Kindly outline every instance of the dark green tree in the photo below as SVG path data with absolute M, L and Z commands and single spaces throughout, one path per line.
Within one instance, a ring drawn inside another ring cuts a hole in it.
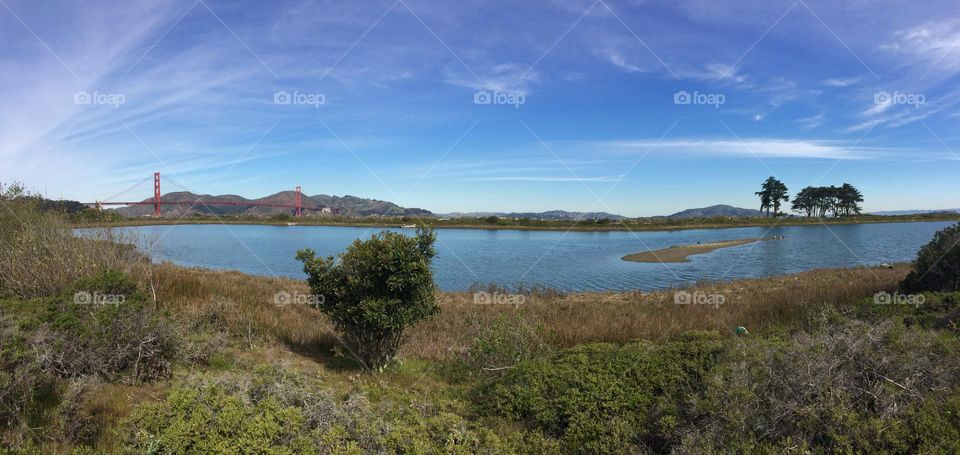
M 335 328 L 341 335 L 341 341 L 348 354 L 366 368 L 380 370 L 393 359 L 404 338 L 404 330 L 412 325 L 437 313 L 439 309 L 435 301 L 435 288 L 430 267 L 431 261 L 436 254 L 433 246 L 436 236 L 430 228 L 421 227 L 413 237 L 394 232 L 383 231 L 366 241 L 356 240 L 335 262 L 333 257 L 317 258 L 313 250 L 307 249 L 298 252 L 297 259 L 303 262 L 311 290 L 316 297 L 318 309 L 332 319 Z
M 862 208 L 859 204 L 863 202 L 863 197 L 860 191 L 849 183 L 844 183 L 841 187 L 837 189 L 837 198 L 841 213 L 846 216 L 860 214 L 862 210 Z
M 816 210 L 817 204 L 815 192 L 815 188 L 808 186 L 799 192 L 793 199 L 791 209 L 796 212 L 803 214 L 807 217 L 812 217 Z
M 782 202 L 789 200 L 788 191 L 787 187 L 775 177 L 771 176 L 761 185 L 761 191 L 754 193 L 761 198 L 761 211 L 766 211 L 768 218 L 770 215 L 770 209 L 773 209 L 774 216 L 779 216 L 779 210 Z
M 940 292 L 947 292 L 960 291 L 960 223 L 937 232 L 932 240 L 920 250 L 912 269 L 900 286 L 903 292 L 914 293 L 927 291 Z

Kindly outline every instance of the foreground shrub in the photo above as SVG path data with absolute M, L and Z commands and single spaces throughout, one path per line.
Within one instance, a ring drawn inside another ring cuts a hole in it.
M 901 288 L 904 292 L 913 293 L 928 291 L 960 291 L 960 223 L 937 232 L 933 239 L 919 251 L 918 256 L 911 271 L 901 284 Z
M 472 424 L 460 416 L 457 405 L 436 396 L 425 402 L 405 393 L 378 387 L 368 392 L 358 388 L 343 397 L 318 382 L 274 369 L 261 369 L 252 376 L 241 374 L 191 380 L 189 384 L 175 389 L 161 402 L 138 409 L 127 425 L 129 437 L 127 451 L 133 453 L 217 454 L 222 453 L 450 453 L 454 454 L 495 453 L 558 453 L 558 448 L 549 440 L 533 434 L 514 432 L 501 436 Z
M 340 257 L 337 264 L 331 256 L 325 259 L 315 257 L 314 251 L 307 249 L 298 252 L 297 259 L 303 262 L 311 290 L 318 298 L 320 310 L 331 318 L 336 329 L 342 335 L 342 343 L 351 356 L 366 368 L 380 369 L 391 361 L 403 341 L 404 330 L 413 324 L 438 312 L 430 264 L 435 252 L 432 246 L 436 235 L 428 228 L 419 228 L 415 237 L 409 237 L 399 233 L 383 231 L 367 241 L 356 240 Z
M 34 407 L 53 386 L 52 378 L 46 374 L 34 356 L 27 349 L 23 337 L 0 308 L 0 443 L 14 448 L 27 442 L 29 424 L 28 417 Z
M 523 362 L 492 385 L 482 387 L 477 397 L 481 407 L 490 412 L 526 422 L 552 436 L 560 438 L 565 452 L 594 453 L 615 453 L 634 452 L 645 447 L 663 451 L 674 438 L 678 425 L 686 413 L 684 405 L 687 396 L 697 393 L 702 386 L 703 378 L 714 365 L 722 349 L 720 340 L 700 339 L 659 344 L 638 343 L 621 346 L 609 344 L 588 344 L 564 351 L 549 359 Z
M 171 364 L 177 352 L 178 340 L 171 319 L 144 303 L 145 299 L 126 275 L 115 271 L 108 271 L 99 276 L 78 281 L 72 289 L 76 292 L 69 293 L 58 301 L 50 302 L 29 339 L 30 346 L 45 369 L 61 377 L 72 378 L 93 375 L 101 377 L 108 381 L 133 383 L 156 380 L 169 377 Z M 96 300 L 105 296 L 111 297 L 109 303 Z
M 787 448 L 818 453 L 931 453 L 956 453 L 959 444 L 960 420 L 957 395 L 960 390 L 960 344 L 954 335 L 936 332 L 907 330 L 889 321 L 873 325 L 854 321 L 813 334 L 801 333 L 786 340 L 747 340 L 738 342 L 708 376 L 703 395 L 691 401 L 693 421 L 684 430 L 679 453 L 724 453 L 728 452 L 783 453 Z

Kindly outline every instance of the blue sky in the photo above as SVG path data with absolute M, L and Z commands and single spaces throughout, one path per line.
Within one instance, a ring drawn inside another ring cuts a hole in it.
M 871 0 L 736 1 L 682 0 L 668 2 L 608 0 L 513 2 L 391 0 L 352 2 L 316 1 L 267 2 L 206 0 L 103 2 L 0 0 L 0 181 L 18 180 L 51 196 L 89 201 L 108 197 L 159 171 L 196 192 L 260 197 L 301 184 L 307 194 L 347 194 L 382 199 L 435 211 L 606 211 L 634 216 L 655 215 L 719 203 L 756 207 L 754 193 L 765 178 L 775 174 L 794 192 L 805 186 L 851 183 L 863 189 L 866 210 L 954 208 L 960 206 L 960 16 L 954 1 L 903 2 Z M 149 182 L 128 195 L 137 201 L 151 196 Z

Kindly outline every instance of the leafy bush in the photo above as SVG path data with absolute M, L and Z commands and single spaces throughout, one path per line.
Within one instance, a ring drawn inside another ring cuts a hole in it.
M 594 453 L 613 453 L 634 452 L 647 446 L 659 450 L 665 448 L 677 432 L 677 426 L 686 412 L 683 408 L 685 397 L 701 389 L 703 378 L 714 365 L 723 348 L 720 340 L 701 340 L 672 342 L 660 345 L 637 343 L 620 346 L 609 344 L 588 344 L 569 349 L 549 359 L 524 362 L 504 375 L 500 380 L 479 390 L 477 400 L 485 411 L 526 422 L 561 440 L 565 452 Z
M 126 450 L 131 453 L 181 453 L 185 454 L 238 453 L 444 453 L 461 454 L 484 453 L 524 453 L 539 454 L 559 452 L 555 443 L 538 435 L 514 431 L 501 436 L 487 429 L 477 427 L 461 417 L 456 404 L 437 397 L 427 401 L 390 389 L 376 387 L 369 391 L 357 389 L 342 397 L 319 382 L 273 368 L 257 370 L 252 378 L 246 373 L 208 378 L 194 378 L 186 385 L 175 389 L 161 402 L 138 409 L 127 424 L 129 438 Z
M 944 440 L 936 433 L 959 422 L 957 393 L 960 389 L 960 359 L 957 354 L 960 343 L 953 335 L 927 331 L 906 330 L 889 321 L 873 325 L 852 321 L 840 326 L 829 328 L 815 334 L 801 333 L 784 340 L 748 339 L 738 342 L 709 374 L 702 394 L 691 401 L 693 419 L 686 425 L 678 453 L 719 453 L 732 452 L 781 453 L 791 447 L 801 452 L 830 453 L 925 453 Z M 941 435 L 958 434 L 960 426 L 955 426 Z M 943 453 L 954 452 L 943 446 Z
M 937 232 L 933 239 L 919 251 L 918 256 L 911 271 L 901 284 L 901 289 L 905 292 L 914 293 L 926 291 L 960 291 L 960 223 Z
M 99 376 L 107 380 L 134 383 L 165 378 L 170 375 L 170 366 L 178 350 L 178 340 L 171 320 L 158 311 L 144 304 L 144 298 L 130 279 L 120 272 L 108 271 L 101 275 L 79 281 L 71 288 L 95 298 L 104 295 L 124 296 L 123 302 L 78 304 L 75 300 L 77 293 L 65 295 L 60 301 L 50 301 L 30 338 L 29 343 L 45 369 L 61 377 L 70 378 L 92 375 Z
M 381 369 L 393 358 L 402 342 L 404 329 L 438 312 L 439 308 L 435 302 L 435 291 L 430 264 L 435 252 L 432 246 L 436 235 L 428 228 L 419 228 L 415 237 L 409 237 L 399 233 L 383 231 L 366 241 L 355 241 L 340 257 L 339 263 L 335 263 L 333 257 L 317 258 L 311 249 L 298 251 L 297 259 L 302 261 L 313 294 L 319 296 L 319 309 L 331 318 L 337 331 L 341 333 L 343 345 L 353 358 L 369 369 Z
M 27 421 L 28 415 L 45 391 L 52 388 L 53 382 L 51 377 L 45 373 L 41 366 L 27 348 L 22 335 L 0 310 L 0 437 L 0 441 L 10 446 L 16 446 L 24 443 L 25 431 L 30 425 Z M 12 429 L 19 431 L 8 431 Z

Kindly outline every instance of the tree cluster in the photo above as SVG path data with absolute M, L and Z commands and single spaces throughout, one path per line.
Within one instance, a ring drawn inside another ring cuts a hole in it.
M 793 199 L 791 207 L 793 211 L 809 217 L 817 217 L 824 218 L 829 214 L 835 217 L 842 216 L 859 215 L 862 210 L 861 204 L 864 200 L 861 192 L 851 184 L 845 182 L 842 186 L 816 187 L 809 186 L 800 191 Z M 766 211 L 768 218 L 773 210 L 773 216 L 781 216 L 780 208 L 783 202 L 789 201 L 788 188 L 779 180 L 771 176 L 761 186 L 761 190 L 755 193 L 761 200 L 760 211 Z
M 796 195 L 792 203 L 792 210 L 808 217 L 826 217 L 828 213 L 835 217 L 860 214 L 862 209 L 860 205 L 864 200 L 860 190 L 845 182 L 842 186 L 816 187 L 806 187 Z

